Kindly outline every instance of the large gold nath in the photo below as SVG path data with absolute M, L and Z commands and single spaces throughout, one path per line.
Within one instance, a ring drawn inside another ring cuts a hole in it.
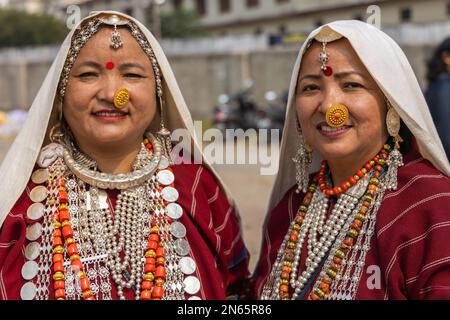
M 121 88 L 115 93 L 114 98 L 114 104 L 116 108 L 120 109 L 124 107 L 128 102 L 130 98 L 130 96 L 129 91 L 125 88 Z
M 337 103 L 335 104 L 334 104 L 327 110 L 326 115 L 326 121 L 329 126 L 334 128 L 338 128 L 343 126 L 347 120 L 349 116 L 349 112 L 347 107 L 346 106 L 342 104 Z

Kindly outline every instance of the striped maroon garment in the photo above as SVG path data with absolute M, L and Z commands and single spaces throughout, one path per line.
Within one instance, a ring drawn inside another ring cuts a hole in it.
M 200 292 L 196 294 L 203 299 L 224 299 L 228 296 L 240 291 L 240 287 L 249 276 L 248 266 L 249 254 L 243 242 L 239 216 L 217 183 L 213 174 L 203 166 L 194 164 L 182 164 L 173 166 L 175 177 L 175 186 L 180 195 L 177 202 L 183 207 L 185 213 L 180 219 L 187 229 L 187 239 L 191 246 L 192 256 L 197 264 L 196 276 L 200 279 L 201 287 Z M 20 299 L 20 290 L 25 281 L 21 275 L 21 269 L 25 262 L 24 249 L 29 242 L 25 237 L 27 223 L 26 210 L 32 203 L 28 195 L 35 185 L 30 179 L 27 187 L 7 217 L 0 231 L 0 299 Z M 114 207 L 118 191 L 108 191 L 110 206 Z M 124 289 L 126 299 L 134 299 L 134 295 L 130 289 Z M 112 291 L 112 299 L 118 299 L 114 285 Z M 50 298 L 55 297 L 51 286 Z
M 371 247 L 367 254 L 356 297 L 363 300 L 374 299 L 450 299 L 450 179 L 433 167 L 429 161 L 424 159 L 415 151 L 411 151 L 404 159 L 405 165 L 398 170 L 398 190 L 386 192 L 377 216 L 374 235 L 371 240 Z M 279 247 L 302 200 L 304 194 L 296 194 L 294 186 L 267 217 L 263 229 L 263 242 L 259 260 L 252 278 L 252 284 L 255 288 L 255 297 L 259 297 L 276 257 Z M 304 271 L 306 254 L 302 254 L 299 270 Z M 305 242 L 302 253 L 307 251 Z

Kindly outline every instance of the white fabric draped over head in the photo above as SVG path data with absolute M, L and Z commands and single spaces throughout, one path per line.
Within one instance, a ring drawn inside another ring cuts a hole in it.
M 362 62 L 385 95 L 389 100 L 416 139 L 422 156 L 427 159 L 438 169 L 450 177 L 450 167 L 427 105 L 414 73 L 402 49 L 386 34 L 375 27 L 364 22 L 352 20 L 337 21 L 318 28 L 311 33 L 301 48 L 294 67 L 290 84 L 286 118 L 280 153 L 280 167 L 272 191 L 268 211 L 272 210 L 278 203 L 289 189 L 295 185 L 295 167 L 292 159 L 296 153 L 299 141 L 299 136 L 297 131 L 295 101 L 295 92 L 303 55 L 307 49 L 308 42 L 316 36 L 323 28 L 327 26 L 348 40 Z M 310 173 L 317 171 L 322 160 L 319 154 L 314 152 Z
M 149 30 L 137 20 L 127 15 L 114 11 L 102 11 L 93 13 L 77 24 L 66 37 L 42 85 L 29 110 L 27 119 L 22 129 L 11 146 L 0 168 L 0 200 L 0 227 L 7 215 L 25 189 L 41 149 L 48 140 L 49 131 L 56 122 L 58 105 L 57 88 L 64 63 L 70 47 L 72 37 L 76 29 L 87 20 L 101 14 L 114 14 L 133 21 L 139 28 L 145 36 L 154 52 L 163 77 L 163 97 L 165 102 L 164 113 L 165 126 L 170 130 L 181 128 L 187 129 L 191 143 L 193 154 L 203 154 L 194 138 L 194 129 L 191 116 L 168 61 L 161 47 Z M 203 158 L 203 164 L 211 170 L 231 202 L 231 197 L 226 187 L 208 162 Z

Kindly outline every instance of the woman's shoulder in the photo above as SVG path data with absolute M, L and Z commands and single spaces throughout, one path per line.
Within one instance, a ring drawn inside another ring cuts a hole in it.
M 294 185 L 286 191 L 280 201 L 272 208 L 270 210 L 267 215 L 264 223 L 265 227 L 277 225 L 278 226 L 282 226 L 282 228 L 287 225 L 293 220 L 302 201 L 306 193 L 301 192 L 297 192 L 297 185 Z
M 219 198 L 221 203 L 228 202 L 225 192 L 218 180 L 216 176 L 206 164 L 186 163 L 179 163 L 172 166 L 175 177 L 175 185 L 180 195 L 185 201 L 190 202 L 195 198 L 195 203 L 203 203 L 209 206 L 213 203 L 217 202 Z
M 44 183 L 37 183 L 33 181 L 32 177 L 35 172 L 41 168 L 35 167 L 25 187 L 10 210 L 5 221 L 5 225 L 9 221 L 15 220 L 26 221 L 27 219 L 27 213 L 30 206 L 34 203 L 33 200 L 40 200 L 43 194 L 45 195 L 47 191 Z
M 399 168 L 397 177 L 398 181 L 398 185 L 397 189 L 386 193 L 384 200 L 388 201 L 392 207 L 411 208 L 421 209 L 419 208 L 435 209 L 444 203 L 450 206 L 450 180 L 445 174 L 441 172 L 428 160 L 423 157 L 415 150 L 405 156 L 405 164 Z
M 398 186 L 396 190 L 386 192 L 379 212 L 377 218 L 378 231 L 377 236 L 381 236 L 386 231 L 395 229 L 400 234 L 421 234 L 421 233 L 437 224 L 450 221 L 450 213 L 448 208 L 450 207 L 450 179 L 444 174 L 435 168 L 430 162 L 419 155 L 406 161 L 404 166 L 398 169 Z
M 397 191 L 407 188 L 412 188 L 416 190 L 428 189 L 428 191 L 432 193 L 445 192 L 450 192 L 450 179 L 445 174 L 441 172 L 429 161 L 416 152 L 412 152 L 405 157 L 405 164 L 398 169 L 398 186 Z
M 189 163 L 184 162 L 182 163 L 174 164 L 172 167 L 176 180 L 180 183 L 186 183 L 192 186 L 193 184 L 212 185 L 218 185 L 217 179 L 212 171 L 205 164 Z

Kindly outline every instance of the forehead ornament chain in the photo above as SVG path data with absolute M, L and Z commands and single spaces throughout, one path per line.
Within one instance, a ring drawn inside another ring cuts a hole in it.
M 101 16 L 100 15 L 99 20 L 108 25 L 112 25 L 114 28 L 111 34 L 111 41 L 110 46 L 111 48 L 116 50 L 122 47 L 123 47 L 123 43 L 121 39 L 120 33 L 118 31 L 117 26 L 120 25 L 125 25 L 129 22 L 128 21 L 124 19 L 120 19 L 119 16 L 115 15 L 110 15 L 112 16 Z
M 327 26 L 324 26 L 320 31 L 314 38 L 316 40 L 322 44 L 322 49 L 319 55 L 319 60 L 321 63 L 321 69 L 325 76 L 329 77 L 333 74 L 333 70 L 331 66 L 328 65 L 329 57 L 326 47 L 329 42 L 335 41 L 343 37 L 341 35 Z

